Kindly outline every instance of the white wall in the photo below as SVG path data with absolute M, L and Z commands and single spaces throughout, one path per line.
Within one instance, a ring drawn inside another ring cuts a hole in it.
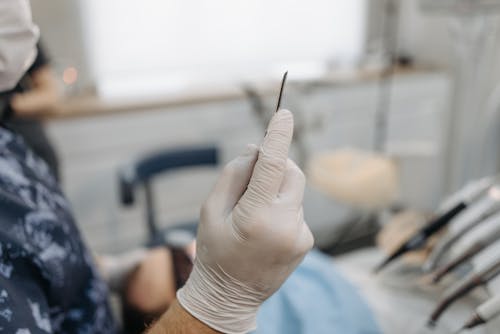
M 122 89 L 124 80 L 138 84 L 121 93 L 125 95 L 155 89 L 139 87 L 138 82 L 150 81 L 161 87 L 176 80 L 181 84 L 186 81 L 202 81 L 219 82 L 223 80 L 259 79 L 273 71 L 283 72 L 284 66 L 298 74 L 296 64 L 323 62 L 350 64 L 355 63 L 361 56 L 364 44 L 365 0 L 311 0 L 306 2 L 298 0 L 192 0 L 188 1 L 174 0 L 155 1 L 121 0 L 119 7 L 114 0 L 87 0 L 83 4 L 85 38 L 88 42 L 92 69 L 96 76 L 100 94 L 108 95 L 118 83 Z
M 41 29 L 59 75 L 66 67 L 73 66 L 79 70 L 79 81 L 74 87 L 65 87 L 71 92 L 93 88 L 96 82 L 105 93 L 110 86 L 117 86 L 126 96 L 131 92 L 157 90 L 195 80 L 252 79 L 283 72 L 284 66 L 295 72 L 316 70 L 317 62 L 349 64 L 356 63 L 364 49 L 367 0 L 314 0 L 306 2 L 298 0 L 246 0 L 242 1 L 220 0 L 164 0 L 126 0 L 118 2 L 111 0 L 32 0 L 34 16 Z M 151 84 L 142 87 L 138 84 L 147 82 Z M 125 87 L 124 82 L 137 84 Z

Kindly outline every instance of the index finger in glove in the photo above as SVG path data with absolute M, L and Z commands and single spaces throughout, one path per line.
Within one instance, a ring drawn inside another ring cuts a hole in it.
M 293 116 L 291 112 L 287 110 L 279 110 L 271 120 L 267 130 L 267 134 L 261 147 L 255 167 L 247 189 L 242 199 L 256 205 L 270 203 L 278 195 L 284 176 L 286 168 L 289 149 L 292 140 L 294 123 L 293 122 Z
M 228 163 L 224 168 L 217 182 L 211 195 L 207 201 L 210 206 L 215 207 L 215 211 L 218 212 L 222 210 L 227 213 L 233 209 L 246 190 L 253 171 L 258 154 L 258 147 L 252 144 L 247 146 L 245 153 Z

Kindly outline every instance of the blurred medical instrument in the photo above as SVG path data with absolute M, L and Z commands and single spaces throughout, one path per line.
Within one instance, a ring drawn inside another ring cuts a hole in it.
M 497 213 L 486 220 L 478 229 L 471 238 L 473 239 L 472 242 L 468 243 L 465 249 L 461 251 L 458 255 L 446 264 L 436 270 L 431 281 L 434 283 L 439 283 L 441 279 L 461 265 L 478 254 L 498 240 L 500 240 L 500 213 Z
M 444 237 L 440 240 L 433 250 L 423 267 L 424 272 L 429 272 L 436 269 L 437 266 L 443 257 L 454 244 L 465 234 L 484 222 L 485 222 L 488 217 L 500 210 L 500 187 L 495 186 L 488 190 L 488 193 L 455 220 L 453 224 L 458 227 L 455 230 L 451 231 Z
M 288 71 L 286 71 L 283 76 L 281 83 L 279 94 L 276 107 L 275 113 L 277 113 L 279 110 L 280 109 L 283 96 L 283 93 L 284 89 L 288 74 Z M 267 136 L 267 131 L 266 129 L 265 136 Z
M 475 202 L 491 187 L 494 182 L 495 178 L 489 177 L 472 182 L 468 184 L 458 192 L 450 197 L 440 208 L 436 217 L 427 224 L 415 234 L 380 264 L 375 268 L 374 272 L 378 273 L 390 263 L 408 252 L 422 248 L 430 237 L 442 230 L 446 226 L 461 212 Z
M 279 95 L 275 112 L 278 112 L 279 108 L 280 110 L 283 94 L 283 93 L 287 78 L 288 75 L 288 71 L 286 71 L 283 76 L 279 93 Z
M 493 297 L 484 303 L 477 307 L 475 311 L 471 317 L 464 325 L 461 330 L 462 331 L 466 329 L 471 329 L 484 324 L 500 316 L 500 295 Z
M 478 287 L 483 286 L 495 278 L 500 274 L 500 260 L 496 260 L 477 273 L 472 273 L 460 281 L 449 290 L 432 313 L 428 322 L 428 327 L 433 327 L 442 315 L 447 309 L 450 306 L 456 301 Z

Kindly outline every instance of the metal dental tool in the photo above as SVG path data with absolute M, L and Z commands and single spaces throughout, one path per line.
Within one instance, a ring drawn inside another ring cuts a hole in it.
M 444 228 L 461 212 L 467 208 L 479 198 L 493 185 L 495 178 L 487 177 L 468 184 L 458 192 L 445 201 L 438 211 L 437 216 L 415 234 L 380 264 L 375 268 L 374 272 L 377 273 L 390 263 L 408 252 L 419 249 L 424 246 L 429 238 Z
M 460 252 L 456 257 L 442 267 L 438 268 L 433 277 L 432 282 L 435 283 L 439 283 L 441 279 L 449 273 L 487 248 L 495 242 L 500 239 L 500 213 L 497 213 L 490 217 L 479 227 L 478 227 L 476 232 L 471 238 L 472 240 L 465 249 Z
M 479 199 L 479 197 L 486 193 L 489 188 L 495 184 L 495 182 L 500 180 L 500 175 L 495 175 L 493 176 L 489 176 L 468 182 L 467 184 L 457 191 L 444 199 L 441 204 L 438 208 L 438 212 L 442 212 L 450 208 L 456 204 L 464 200 L 468 200 L 470 202 Z
M 467 329 L 471 329 L 484 324 L 500 316 L 500 295 L 494 297 L 477 307 L 475 311 L 471 317 L 464 325 L 461 330 L 462 331 Z
M 275 113 L 276 112 L 280 109 L 283 95 L 284 88 L 285 86 L 288 74 L 288 71 L 286 71 L 283 76 L 280 89 L 277 104 Z
M 487 218 L 500 210 L 500 187 L 494 186 L 488 190 L 488 193 L 484 196 L 469 209 L 459 216 L 454 222 L 457 227 L 457 229 L 448 233 L 445 237 L 440 240 L 433 250 L 423 267 L 424 272 L 429 272 L 436 269 L 437 266 L 443 257 L 454 244 L 465 234 L 484 222 L 486 218 Z
M 485 285 L 500 274 L 500 260 L 496 260 L 485 268 L 476 273 L 472 273 L 452 287 L 444 296 L 444 297 L 432 313 L 428 322 L 428 327 L 433 327 L 442 315 L 447 309 L 450 306 L 456 301 L 478 287 Z
M 279 94 L 276 107 L 275 113 L 277 113 L 279 110 L 280 109 L 283 96 L 283 93 L 287 78 L 288 74 L 288 71 L 286 71 L 283 76 L 281 83 Z M 265 137 L 267 136 L 267 130 L 266 130 L 264 138 Z

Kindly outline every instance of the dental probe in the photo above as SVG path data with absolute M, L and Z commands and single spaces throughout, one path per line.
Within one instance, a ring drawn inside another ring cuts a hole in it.
M 449 290 L 433 312 L 432 313 L 428 322 L 428 327 L 433 327 L 447 308 L 457 300 L 466 295 L 475 288 L 485 285 L 500 274 L 500 260 L 498 260 L 477 273 L 472 274 L 460 281 Z
M 277 113 L 279 110 L 280 109 L 283 96 L 283 93 L 287 78 L 288 74 L 288 71 L 286 71 L 283 76 L 281 83 L 279 94 L 276 107 L 275 113 Z M 267 136 L 267 128 L 265 134 L 264 138 L 265 137 Z
M 492 176 L 468 184 L 444 203 L 439 210 L 437 216 L 411 237 L 394 252 L 375 268 L 374 273 L 378 273 L 390 263 L 408 252 L 419 249 L 424 246 L 427 240 L 446 226 L 461 212 L 467 208 L 479 198 L 491 187 L 495 180 Z
M 458 227 L 455 231 L 451 231 L 439 241 L 429 256 L 428 260 L 423 264 L 423 272 L 429 272 L 435 269 L 443 257 L 451 247 L 454 244 L 465 234 L 484 222 L 488 217 L 500 210 L 500 187 L 494 186 L 489 189 L 487 194 L 470 208 L 458 217 L 453 223 Z
M 287 78 L 288 74 L 288 71 L 286 71 L 283 76 L 279 93 L 276 109 L 276 113 L 280 109 L 283 95 L 283 93 Z
M 500 240 L 500 213 L 498 213 L 488 219 L 483 224 L 482 228 L 475 237 L 473 242 L 452 260 L 443 266 L 437 269 L 433 276 L 432 282 L 435 284 L 440 282 L 442 278 L 462 264 L 480 253 L 498 240 Z
M 471 317 L 464 325 L 461 330 L 471 329 L 484 324 L 500 316 L 500 295 L 494 297 L 477 307 L 475 311 Z

